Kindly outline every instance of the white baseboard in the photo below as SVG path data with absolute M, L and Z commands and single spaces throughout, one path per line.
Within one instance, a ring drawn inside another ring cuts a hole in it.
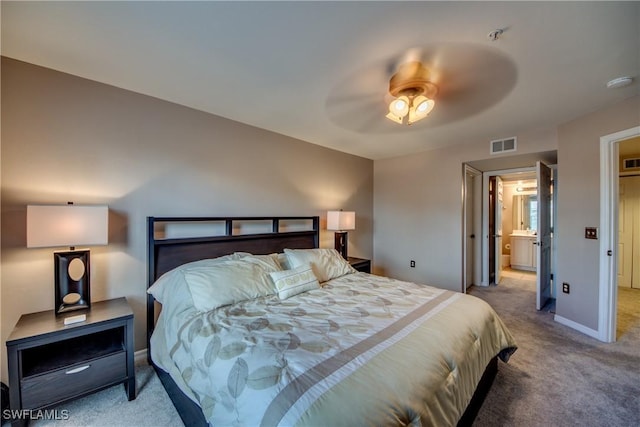
M 573 321 L 565 318 L 556 314 L 554 317 L 554 321 L 569 327 L 578 331 L 593 338 L 600 340 L 600 335 L 598 331 L 587 327 L 583 325 Z

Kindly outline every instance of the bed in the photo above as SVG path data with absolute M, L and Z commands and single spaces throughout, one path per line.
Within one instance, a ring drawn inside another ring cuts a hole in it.
M 356 271 L 332 249 L 319 249 L 319 217 L 148 218 L 148 220 L 148 356 L 185 425 L 403 425 L 471 425 L 497 371 L 498 358 L 506 362 L 516 348 L 515 340 L 488 304 L 472 296 Z M 176 235 L 167 229 L 190 225 Z M 218 229 L 206 232 L 205 225 Z

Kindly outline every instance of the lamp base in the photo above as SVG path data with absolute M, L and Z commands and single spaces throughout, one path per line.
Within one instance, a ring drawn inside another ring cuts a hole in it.
M 345 231 L 339 231 L 335 233 L 335 248 L 343 257 L 343 258 L 347 259 L 348 233 Z
M 54 308 L 56 315 L 72 311 L 90 308 L 90 263 L 89 250 L 79 250 L 81 251 L 54 252 L 55 276 L 55 306 Z

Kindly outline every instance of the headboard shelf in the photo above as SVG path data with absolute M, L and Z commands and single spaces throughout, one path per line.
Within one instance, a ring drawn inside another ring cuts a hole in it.
M 275 233 L 262 233 L 260 234 L 237 234 L 217 236 L 203 237 L 167 238 L 169 239 L 159 238 L 155 239 L 155 246 L 168 246 L 186 244 L 193 244 L 201 242 L 211 243 L 212 242 L 234 241 L 245 240 L 266 239 L 273 238 Z M 280 234 L 285 233 L 290 236 L 306 236 L 313 235 L 316 231 L 292 231 L 288 232 L 280 232 Z

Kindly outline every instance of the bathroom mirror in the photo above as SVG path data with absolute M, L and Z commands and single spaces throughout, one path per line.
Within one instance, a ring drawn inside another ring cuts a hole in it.
M 513 230 L 537 230 L 537 195 L 532 194 L 530 195 L 514 195 L 512 208 L 513 214 Z

